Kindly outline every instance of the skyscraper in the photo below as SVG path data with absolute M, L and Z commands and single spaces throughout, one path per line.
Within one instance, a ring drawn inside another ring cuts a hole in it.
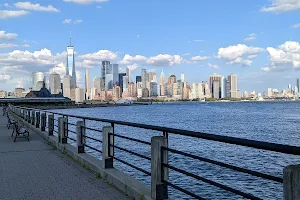
M 104 87 L 105 85 L 105 76 L 107 73 L 108 67 L 109 69 L 110 61 L 102 61 L 101 76 L 102 79 L 104 83 Z
M 71 78 L 73 78 L 69 75 L 66 75 L 63 79 L 63 95 L 66 97 L 71 98 Z
M 118 86 L 119 84 L 121 91 L 121 95 L 123 92 L 123 77 L 126 76 L 126 73 L 119 73 L 119 83 Z
M 142 77 L 140 76 L 136 76 L 136 85 L 138 82 L 142 82 Z
M 86 101 L 88 99 L 90 99 L 91 94 L 90 79 L 90 74 L 88 69 L 86 69 L 85 78 L 85 97 Z
M 37 83 L 40 81 L 44 81 L 44 73 L 42 72 L 33 72 L 32 75 L 32 89 L 33 91 L 37 90 Z
M 147 73 L 146 69 L 142 69 L 142 73 L 141 71 L 142 77 L 142 85 L 143 89 L 147 87 Z
M 126 76 L 128 76 L 129 83 L 130 82 L 132 82 L 131 71 L 131 70 L 127 65 L 126 70 Z
M 71 37 L 71 32 L 70 35 L 70 44 L 67 48 L 67 60 L 66 71 L 66 75 L 70 75 L 69 73 L 70 69 L 72 71 L 71 84 L 71 88 L 76 88 L 77 86 L 76 82 L 76 78 L 75 61 L 74 52 L 74 48 L 71 43 L 72 42 Z
M 221 98 L 222 88 L 222 80 L 223 76 L 216 74 L 212 74 L 214 75 L 210 76 L 209 83 L 211 93 L 213 98 L 217 98 L 217 99 Z
M 119 80 L 120 82 L 119 77 L 119 65 L 117 64 L 112 64 L 113 76 L 113 86 L 118 86 L 119 84 Z
M 298 77 L 297 80 L 296 85 L 298 89 L 297 92 L 299 93 L 300 86 L 299 79 Z
M 96 88 L 97 92 L 97 93 L 101 93 L 101 92 L 103 89 L 103 84 L 102 83 L 103 81 L 101 77 L 95 77 L 93 80 L 93 87 Z
M 163 96 L 165 95 L 165 76 L 163 70 L 162 71 L 160 77 L 160 95 Z
M 61 87 L 61 78 L 59 74 L 54 72 L 55 73 L 51 73 L 49 79 L 49 87 L 51 94 L 57 94 L 61 92 L 62 92 Z
M 183 84 L 184 80 L 184 74 L 182 72 L 181 77 L 181 81 Z
M 230 98 L 239 98 L 238 95 L 238 86 L 237 75 L 235 74 L 230 74 L 228 77 L 229 86 L 230 94 Z

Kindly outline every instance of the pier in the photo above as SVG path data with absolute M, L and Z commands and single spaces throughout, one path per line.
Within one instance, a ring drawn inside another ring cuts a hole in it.
M 282 198 L 286 200 L 300 200 L 300 165 L 283 166 L 283 176 L 278 176 L 219 161 L 212 158 L 207 158 L 187 152 L 169 146 L 169 139 L 175 136 L 189 137 L 195 140 L 207 140 L 220 143 L 245 147 L 250 151 L 254 149 L 275 153 L 279 155 L 289 155 L 300 156 L 300 147 L 252 140 L 184 130 L 134 123 L 64 114 L 50 111 L 16 106 L 11 105 L 9 113 L 19 122 L 31 132 L 30 142 L 22 141 L 14 143 L 10 137 L 11 129 L 7 132 L 5 118 L 1 116 L 2 123 L 0 128 L 5 131 L 1 132 L 0 149 L 4 151 L 13 147 L 11 153 L 16 151 L 16 155 L 20 157 L 18 149 L 28 148 L 28 153 L 32 155 L 11 162 L 12 156 L 4 157 L 4 162 L 0 163 L 1 168 L 6 170 L 5 175 L 7 179 L 18 184 L 18 179 L 14 179 L 14 173 L 21 174 L 12 167 L 18 162 L 29 166 L 25 172 L 31 174 L 32 184 L 48 178 L 42 190 L 48 187 L 55 187 L 50 191 L 60 190 L 66 195 L 76 189 L 76 185 L 82 185 L 81 180 L 70 182 L 68 177 L 72 176 L 71 180 L 82 177 L 83 181 L 95 175 L 102 178 L 96 184 L 104 184 L 106 189 L 100 191 L 96 189 L 98 193 L 120 195 L 120 197 L 108 196 L 101 199 L 127 199 L 122 193 L 110 192 L 112 185 L 132 199 L 146 199 L 161 200 L 169 198 L 169 189 L 171 188 L 185 194 L 187 199 L 204 199 L 200 195 L 173 182 L 169 175 L 169 171 L 172 170 L 194 179 L 224 190 L 224 194 L 228 192 L 247 199 L 264 199 L 257 195 L 223 183 L 203 177 L 201 174 L 193 173 L 192 169 L 182 169 L 176 166 L 176 162 L 170 163 L 170 153 L 193 159 L 197 162 L 203 162 L 229 169 L 241 173 L 282 185 L 283 193 Z M 125 126 L 161 132 L 161 136 L 152 136 L 150 142 L 144 138 L 134 138 L 118 133 L 115 128 L 117 126 Z M 149 177 L 151 182 L 149 186 L 135 179 L 116 167 L 114 162 L 119 162 L 140 172 Z M 115 142 L 117 138 L 119 139 L 132 141 L 149 147 L 150 151 L 147 155 L 127 149 Z M 115 151 L 122 151 L 149 161 L 148 171 L 142 166 L 118 156 Z M 87 153 L 89 148 L 101 154 L 101 160 Z M 100 127 L 89 127 L 87 121 L 106 123 Z M 55 162 L 73 163 L 60 166 L 54 169 Z M 99 133 L 97 138 L 89 135 L 87 131 L 94 131 Z M 89 170 L 84 173 L 75 173 L 83 166 Z M 55 170 L 59 170 L 50 175 L 43 177 L 42 174 Z M 89 192 L 89 186 L 84 189 L 93 195 L 94 191 Z M 90 144 L 91 140 L 102 146 Z M 51 180 L 56 180 L 56 183 L 47 183 Z M 61 185 L 68 188 L 68 190 L 61 189 Z M 49 161 L 41 162 L 49 156 Z M 59 150 L 64 154 L 60 154 L 55 148 Z M 71 125 L 77 129 L 70 129 Z M 76 122 L 70 121 L 72 117 Z M 44 173 L 36 173 L 42 170 Z M 22 188 L 20 183 L 18 190 Z M 92 196 L 84 199 L 93 198 Z

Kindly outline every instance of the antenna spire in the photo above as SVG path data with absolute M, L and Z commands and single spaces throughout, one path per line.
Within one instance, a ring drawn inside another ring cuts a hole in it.
M 71 45 L 72 39 L 71 30 L 70 33 L 70 46 L 73 46 Z

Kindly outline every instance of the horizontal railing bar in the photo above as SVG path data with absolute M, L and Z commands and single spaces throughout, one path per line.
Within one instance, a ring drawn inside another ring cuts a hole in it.
M 102 132 L 102 130 L 99 130 L 87 127 L 83 126 L 83 128 L 87 128 L 86 129 L 98 132 Z
M 262 178 L 274 181 L 281 183 L 283 183 L 283 178 L 277 177 L 259 172 L 254 171 L 235 166 L 217 161 L 202 157 L 201 157 L 187 153 L 173 149 L 162 147 L 163 150 L 167 150 L 167 151 L 179 154 L 185 156 L 195 159 L 205 162 L 217 165 L 223 167 L 231 169 L 237 171 L 245 173 L 256 176 Z
M 95 148 L 86 144 L 83 145 L 89 148 L 98 152 L 102 153 L 102 151 Z
M 83 137 L 96 141 L 97 141 L 101 143 L 102 143 L 102 141 L 98 139 L 94 138 L 84 135 L 83 136 Z
M 133 165 L 121 159 L 117 158 L 113 156 L 111 156 L 111 157 L 120 162 L 133 168 L 144 173 L 145 174 L 149 176 L 151 176 L 151 173 L 147 171 Z
M 168 164 L 162 163 L 162 166 L 164 166 L 168 168 L 186 175 L 192 177 L 196 179 L 204 182 L 214 186 L 218 187 L 222 189 L 233 193 L 244 197 L 253 200 L 263 200 L 260 198 L 256 197 L 251 194 L 245 193 L 243 192 L 230 187 L 216 182 L 199 176 L 191 173 L 184 170 L 182 170 Z
M 138 153 L 128 150 L 118 146 L 114 145 L 110 145 L 110 146 L 115 147 L 115 148 L 129 153 L 137 156 L 151 161 L 151 158 L 148 157 Z
M 129 140 L 137 142 L 144 144 L 151 145 L 151 142 L 149 142 L 137 139 L 129 137 L 116 134 L 112 134 L 116 137 L 123 138 Z
M 54 124 L 55 127 L 57 127 L 59 126 Z
M 53 131 L 57 133 L 59 132 L 54 129 L 53 130 Z
M 113 120 L 103 119 L 73 115 L 64 114 L 48 111 L 47 112 L 54 114 L 58 114 L 76 118 L 111 123 L 139 128 L 147 129 L 152 130 L 164 132 L 186 136 L 198 138 L 215 141 L 231 144 L 249 147 L 265 150 L 278 152 L 287 154 L 300 155 L 300 147 L 281 144 L 272 143 L 252 140 L 248 139 L 237 138 L 235 137 L 218 135 L 192 131 L 183 130 L 171 128 L 156 126 L 143 124 L 127 122 Z M 15 106 L 18 108 L 30 110 L 39 110 L 35 109 Z M 42 109 L 38 111 L 43 111 Z
M 78 134 L 74 131 L 70 130 L 67 131 L 75 134 Z M 65 130 L 67 130 L 66 128 Z
M 166 184 L 174 188 L 175 189 L 180 191 L 193 197 L 196 199 L 201 200 L 205 200 L 205 199 L 201 197 L 186 190 L 167 181 L 163 180 L 162 179 L 162 183 Z
M 74 126 L 76 126 L 78 125 L 68 122 L 67 124 Z
M 76 139 L 74 139 L 70 137 L 67 136 L 67 138 L 71 140 L 76 142 Z

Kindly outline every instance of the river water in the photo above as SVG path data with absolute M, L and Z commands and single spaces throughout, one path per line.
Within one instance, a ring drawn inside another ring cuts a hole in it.
M 246 102 L 200 103 L 196 102 L 180 103 L 158 104 L 143 106 L 134 106 L 74 109 L 56 110 L 54 111 L 68 114 L 85 116 L 162 126 L 202 132 L 277 143 L 300 146 L 300 101 L 292 102 Z M 245 168 L 281 177 L 283 168 L 290 164 L 300 164 L 300 157 L 271 152 L 216 142 L 169 134 L 169 146 L 175 149 Z M 263 199 L 282 199 L 282 184 L 277 183 L 230 170 L 225 168 L 183 157 L 179 155 L 170 153 L 169 158 L 170 164 L 203 177 L 252 194 Z M 170 170 L 169 181 L 194 193 L 206 199 L 244 199 L 231 193 Z M 151 137 L 163 133 L 154 131 L 116 125 L 115 133 L 151 142 Z M 122 139 L 116 138 L 115 143 L 119 146 L 150 157 L 150 146 Z M 126 153 L 115 149 L 115 156 L 150 172 L 150 161 Z M 138 171 L 116 161 L 116 167 L 122 169 L 132 176 L 149 185 L 151 178 Z M 173 199 L 194 199 L 184 194 L 170 188 L 169 196 Z M 88 121 L 86 126 L 100 129 L 107 123 Z M 88 135 L 101 139 L 101 133 L 88 130 Z M 88 144 L 101 149 L 101 144 L 87 139 Z M 90 150 L 88 152 L 101 159 L 100 153 Z M 75 123 L 78 119 L 69 119 L 69 122 Z M 75 130 L 71 125 L 68 129 Z

